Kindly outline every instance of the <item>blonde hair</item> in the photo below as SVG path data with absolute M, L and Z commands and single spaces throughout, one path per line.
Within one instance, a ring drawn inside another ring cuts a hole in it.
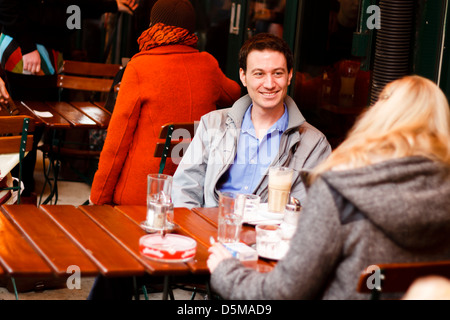
M 365 166 L 385 160 L 410 156 L 422 156 L 445 163 L 450 165 L 450 112 L 448 102 L 444 94 L 436 84 L 425 78 L 414 75 L 404 77 L 388 84 L 380 94 L 378 101 L 363 114 L 359 118 L 349 133 L 345 141 L 334 150 L 328 159 L 318 166 L 311 174 L 311 181 L 313 181 L 323 172 L 341 167 L 350 168 L 356 168 Z

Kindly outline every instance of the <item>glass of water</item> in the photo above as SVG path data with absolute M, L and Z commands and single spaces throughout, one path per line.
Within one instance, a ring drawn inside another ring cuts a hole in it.
M 250 221 L 257 219 L 258 214 L 260 205 L 260 196 L 253 194 L 244 194 L 245 199 L 244 214 L 244 223 Z
M 219 210 L 218 233 L 218 241 L 222 243 L 231 243 L 240 241 L 240 234 L 243 220 L 245 204 L 245 196 L 241 194 L 229 192 L 224 192 L 219 194 Z
M 147 177 L 148 181 L 147 200 L 147 220 L 146 218 L 147 227 L 155 230 L 164 230 L 167 226 L 167 221 L 173 221 L 173 205 L 171 200 L 172 182 L 172 176 L 163 174 L 149 174 Z

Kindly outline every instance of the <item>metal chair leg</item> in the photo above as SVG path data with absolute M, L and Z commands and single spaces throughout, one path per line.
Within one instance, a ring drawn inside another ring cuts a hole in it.
M 19 300 L 18 295 L 17 287 L 16 286 L 14 277 L 11 277 L 11 279 L 12 283 L 15 296 L 16 300 Z

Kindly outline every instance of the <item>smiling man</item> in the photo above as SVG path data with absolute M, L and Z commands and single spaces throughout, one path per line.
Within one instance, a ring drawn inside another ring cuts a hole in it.
M 213 207 L 218 205 L 219 192 L 227 191 L 258 194 L 263 202 L 268 202 L 268 167 L 273 166 L 283 166 L 295 169 L 294 180 L 290 194 L 303 202 L 306 197 L 306 191 L 300 176 L 300 170 L 313 168 L 330 154 L 331 147 L 323 134 L 306 122 L 294 101 L 286 94 L 293 75 L 293 55 L 288 45 L 283 39 L 267 33 L 260 33 L 247 40 L 242 47 L 239 54 L 240 78 L 249 93 L 235 102 L 231 108 L 214 111 L 202 117 L 196 133 L 174 175 L 173 202 L 176 207 Z

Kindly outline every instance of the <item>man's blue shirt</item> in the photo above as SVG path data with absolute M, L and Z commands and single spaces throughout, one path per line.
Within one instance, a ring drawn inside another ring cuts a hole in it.
M 254 126 L 251 119 L 251 110 L 253 106 L 251 105 L 247 110 L 244 116 L 236 154 L 234 162 L 221 179 L 219 190 L 222 192 L 228 191 L 240 193 L 252 193 L 260 182 L 262 175 L 266 174 L 268 168 L 279 151 L 279 146 L 282 133 L 287 129 L 289 119 L 286 104 L 284 113 L 280 119 L 270 128 L 267 131 L 265 136 L 260 141 L 257 137 Z

